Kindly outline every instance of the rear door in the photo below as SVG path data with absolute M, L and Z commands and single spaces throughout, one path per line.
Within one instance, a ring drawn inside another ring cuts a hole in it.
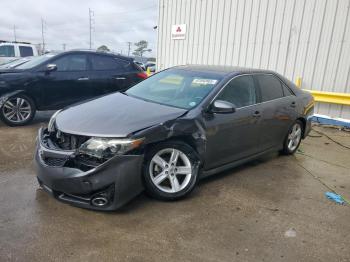
M 283 141 L 291 125 L 294 121 L 296 117 L 295 106 L 296 101 L 295 97 L 288 87 L 283 84 L 277 77 L 271 74 L 257 74 L 253 76 L 256 80 L 261 98 L 261 130 L 260 143 L 261 151 L 267 150 L 274 147 L 278 147 L 282 146 Z
M 95 95 L 100 95 L 114 92 L 124 90 L 131 86 L 131 80 L 127 68 L 130 63 L 129 61 L 125 61 L 114 56 L 108 55 L 98 54 L 94 54 L 90 56 L 92 72 L 92 82 L 93 88 Z
M 230 102 L 236 106 L 236 112 L 227 114 L 214 113 L 206 118 L 207 142 L 206 169 L 211 169 L 255 154 L 259 152 L 260 123 L 260 108 L 257 91 L 253 77 L 250 75 L 244 75 L 233 78 L 224 88 L 214 100 L 222 100 Z

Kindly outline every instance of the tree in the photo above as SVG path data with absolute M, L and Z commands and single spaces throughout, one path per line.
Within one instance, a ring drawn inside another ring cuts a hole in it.
M 142 57 L 145 52 L 151 52 L 152 50 L 153 49 L 148 49 L 148 42 L 144 40 L 142 40 L 140 41 L 134 44 L 136 45 L 134 46 L 138 47 L 134 50 L 133 55 Z
M 105 52 L 109 52 L 110 50 L 106 45 L 102 45 L 96 49 L 98 50 L 96 51 Z

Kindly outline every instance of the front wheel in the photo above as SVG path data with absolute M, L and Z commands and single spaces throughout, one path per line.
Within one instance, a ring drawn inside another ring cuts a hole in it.
M 292 126 L 288 132 L 288 133 L 284 141 L 284 143 L 282 153 L 286 155 L 290 155 L 295 153 L 299 146 L 300 145 L 303 131 L 303 125 L 301 121 L 297 120 Z
M 155 198 L 162 200 L 177 200 L 189 194 L 194 188 L 197 182 L 198 176 L 198 161 L 193 149 L 185 143 L 175 141 L 173 142 L 165 142 L 157 145 L 146 154 L 146 160 L 144 170 L 144 176 L 146 192 Z
M 36 110 L 33 100 L 29 97 L 23 94 L 18 94 L 9 98 L 5 101 L 3 105 L 0 109 L 0 117 L 4 123 L 10 126 L 21 126 L 26 124 L 30 122 L 34 117 Z

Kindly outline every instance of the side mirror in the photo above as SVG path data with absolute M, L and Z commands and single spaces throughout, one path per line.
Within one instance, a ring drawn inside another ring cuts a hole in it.
M 55 64 L 48 64 L 46 67 L 46 72 L 52 72 L 57 70 L 57 65 Z
M 229 102 L 221 100 L 216 100 L 212 105 L 210 111 L 213 113 L 223 113 L 221 114 L 228 113 L 233 113 L 237 110 L 236 109 L 235 105 Z

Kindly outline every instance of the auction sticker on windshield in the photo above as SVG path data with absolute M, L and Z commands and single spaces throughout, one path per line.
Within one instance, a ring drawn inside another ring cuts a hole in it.
M 207 79 L 195 78 L 194 80 L 193 78 L 192 84 L 203 85 L 215 85 L 218 81 L 219 80 L 213 79 Z

